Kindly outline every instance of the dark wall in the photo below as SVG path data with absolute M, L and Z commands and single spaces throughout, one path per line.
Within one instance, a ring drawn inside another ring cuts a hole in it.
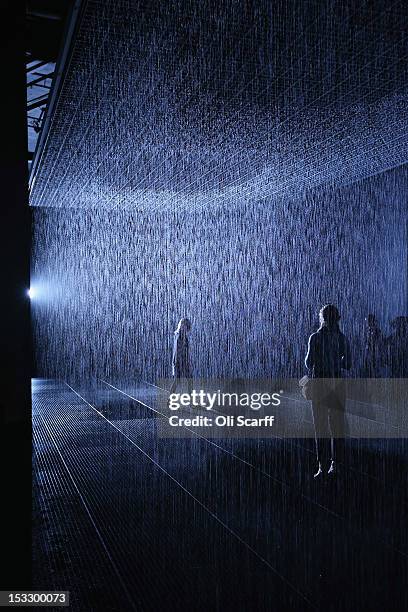
M 26 292 L 29 284 L 30 221 L 27 193 L 27 139 L 26 116 L 25 53 L 25 7 L 23 2 L 3 2 L 0 39 L 3 61 L 2 70 L 3 86 L 1 99 L 2 133 L 2 145 L 0 149 L 0 182 L 2 190 L 0 236 L 2 269 L 1 292 L 2 319 L 1 332 L 1 388 L 0 399 L 1 461 L 1 487 L 2 513 L 0 538 L 1 542 L 2 570 L 0 574 L 1 589 L 30 589 L 31 461 L 30 362 L 30 323 L 29 302 Z

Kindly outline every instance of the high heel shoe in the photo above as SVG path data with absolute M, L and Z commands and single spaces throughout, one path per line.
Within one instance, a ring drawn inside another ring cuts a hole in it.
M 328 475 L 332 476 L 336 474 L 336 466 L 334 460 L 332 460 L 329 468 L 327 474 L 328 472 Z
M 323 472 L 322 467 L 320 461 L 318 465 L 318 469 L 317 471 L 314 475 L 314 479 L 316 479 L 323 475 Z

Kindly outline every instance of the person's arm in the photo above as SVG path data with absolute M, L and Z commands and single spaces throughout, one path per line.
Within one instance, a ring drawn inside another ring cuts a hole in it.
M 308 348 L 307 353 L 305 359 L 305 363 L 306 367 L 310 372 L 312 371 L 315 364 L 315 359 L 316 341 L 315 336 L 316 335 L 312 334 L 309 339 L 308 344 Z
M 173 345 L 172 364 L 173 368 L 176 368 L 177 366 L 178 361 L 179 343 L 179 338 L 178 336 L 174 338 Z

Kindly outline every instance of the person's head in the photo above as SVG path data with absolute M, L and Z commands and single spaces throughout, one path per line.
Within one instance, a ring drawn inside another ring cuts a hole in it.
M 319 319 L 320 325 L 324 325 L 331 326 L 337 325 L 340 319 L 340 315 L 337 307 L 332 304 L 328 304 L 323 306 L 319 312 Z
M 366 320 L 368 327 L 372 328 L 377 326 L 377 320 L 375 316 L 375 315 L 370 313 L 370 314 L 367 315 Z
M 181 318 L 179 322 L 176 329 L 176 332 L 181 333 L 188 333 L 191 329 L 191 321 L 187 318 Z
M 392 329 L 394 329 L 397 335 L 407 335 L 408 331 L 408 317 L 403 316 L 399 316 L 397 317 L 391 321 L 390 325 Z

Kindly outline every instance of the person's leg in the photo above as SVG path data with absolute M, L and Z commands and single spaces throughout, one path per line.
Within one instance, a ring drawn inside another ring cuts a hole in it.
M 169 394 L 167 402 L 167 406 L 171 405 L 170 404 L 170 397 L 175 391 L 178 385 L 179 381 L 179 379 L 175 376 L 174 375 L 173 379 L 169 392 Z
M 312 409 L 315 433 L 315 440 L 317 460 L 320 467 L 322 466 L 326 457 L 325 448 L 328 443 L 328 437 L 329 433 L 328 426 L 328 409 L 326 405 L 320 402 L 312 401 Z
M 329 413 L 329 425 L 331 440 L 331 464 L 329 472 L 333 473 L 335 463 L 343 458 L 342 455 L 344 447 L 345 428 L 345 397 L 344 390 L 340 385 L 333 394 L 331 399 Z
M 189 373 L 189 375 L 187 378 L 187 391 L 191 398 L 192 395 L 193 387 L 193 379 L 191 373 Z

